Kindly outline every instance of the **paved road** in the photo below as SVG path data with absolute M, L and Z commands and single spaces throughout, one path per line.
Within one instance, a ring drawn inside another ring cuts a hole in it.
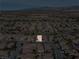
M 30 56 L 35 56 L 34 59 L 63 59 L 64 55 L 62 54 L 63 51 L 62 50 L 60 47 L 59 44 L 55 44 L 51 42 L 44 42 L 44 43 L 42 42 L 42 43 L 29 42 L 29 43 L 26 43 L 25 47 L 24 47 L 24 54 L 27 54 L 24 56 L 31 55 L 27 57 L 27 58 L 29 58 L 29 59 L 33 59 L 33 58 L 30 57 Z M 34 55 L 31 54 L 32 51 L 32 49 L 35 49 L 33 53 Z M 38 57 L 36 57 L 37 55 Z M 26 59 L 26 57 L 24 59 Z M 35 47 L 33 48 L 33 47 Z M 28 47 L 27 46 L 28 46 Z M 27 48 L 26 47 L 27 47 Z M 27 51 L 26 51 L 27 50 Z M 39 56 L 38 55 L 39 55 Z

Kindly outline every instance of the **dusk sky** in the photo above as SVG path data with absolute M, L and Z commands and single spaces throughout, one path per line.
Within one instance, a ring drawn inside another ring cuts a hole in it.
M 48 6 L 52 7 L 61 6 L 77 6 L 75 5 L 79 6 L 79 0 L 0 0 L 0 10 L 4 9 L 5 10 L 11 10 L 22 9 L 27 8 L 25 9 L 32 8 L 39 7 L 43 7 L 46 6 L 44 7 Z

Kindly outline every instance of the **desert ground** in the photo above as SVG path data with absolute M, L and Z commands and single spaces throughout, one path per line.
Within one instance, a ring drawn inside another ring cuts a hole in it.
M 15 12 L 15 13 L 8 12 L 0 13 L 0 59 L 79 59 L 79 12 L 77 11 L 66 11 L 60 12 L 56 11 L 58 12 L 44 12 L 46 13 L 41 12 L 22 13 Z M 42 35 L 42 42 L 36 41 L 37 39 L 37 35 Z

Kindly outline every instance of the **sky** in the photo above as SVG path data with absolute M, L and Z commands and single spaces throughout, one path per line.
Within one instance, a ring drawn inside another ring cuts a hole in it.
M 23 9 L 27 8 L 25 9 L 31 8 L 44 7 L 45 6 L 46 8 L 46 6 L 50 7 L 54 7 L 65 6 L 77 6 L 75 5 L 79 6 L 79 0 L 0 0 L 0 10 L 12 10 Z

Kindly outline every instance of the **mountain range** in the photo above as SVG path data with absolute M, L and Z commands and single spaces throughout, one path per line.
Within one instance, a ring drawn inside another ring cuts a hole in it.
M 24 8 L 26 9 L 16 10 L 0 10 L 2 12 L 35 12 L 44 11 L 42 12 L 47 11 L 79 11 L 79 6 L 70 6 L 68 7 L 44 7 L 32 8 L 28 9 Z

